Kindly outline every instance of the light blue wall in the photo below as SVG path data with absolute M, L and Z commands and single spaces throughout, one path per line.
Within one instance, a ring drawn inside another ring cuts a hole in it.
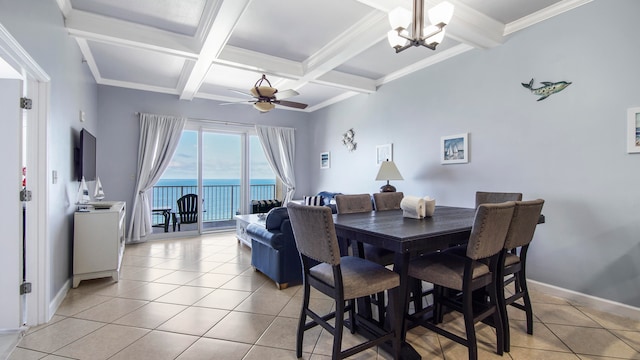
M 638 45 L 640 2 L 635 0 L 596 1 L 514 34 L 501 46 L 488 50 L 473 50 L 457 57 L 381 87 L 375 94 L 357 97 L 312 114 L 311 130 L 314 134 L 309 162 L 313 164 L 321 151 L 331 151 L 331 169 L 321 170 L 314 166 L 309 168 L 312 189 L 346 192 L 376 192 L 383 182 L 376 182 L 375 146 L 393 142 L 395 161 L 405 180 L 392 182 L 407 195 L 433 195 L 439 204 L 473 207 L 475 190 L 523 192 L 526 199 L 544 198 L 547 223 L 539 226 L 530 252 L 528 274 L 531 279 L 634 306 L 640 306 L 638 287 L 640 280 L 640 190 L 640 154 L 626 154 L 626 110 L 640 105 L 640 49 Z M 438 156 L 440 136 L 469 132 L 470 164 L 440 165 Z M 567 89 L 542 101 L 520 85 L 533 78 L 539 81 L 573 81 Z M 342 132 L 354 127 L 358 149 L 349 153 L 340 142 Z M 430 51 L 421 47 L 406 51 Z
M 296 155 L 295 166 L 298 194 L 308 193 L 310 180 L 307 174 L 305 160 L 309 157 L 307 144 L 309 140 L 308 120 L 309 114 L 296 111 L 274 110 L 267 113 L 260 113 L 251 106 L 241 105 L 220 106 L 216 101 L 197 99 L 191 101 L 181 100 L 175 95 L 168 95 L 135 90 L 130 90 L 106 86 L 98 86 L 99 137 L 98 144 L 98 171 L 106 196 L 107 200 L 126 200 L 130 211 L 133 206 L 139 134 L 139 121 L 136 112 L 144 112 L 188 117 L 194 119 L 204 119 L 295 128 L 296 144 Z
M 86 127 L 97 136 L 97 88 L 86 64 L 82 62 L 82 57 L 77 44 L 64 27 L 63 17 L 54 0 L 0 0 L 0 22 L 29 54 L 51 78 L 50 86 L 49 121 L 47 125 L 48 187 L 48 237 L 47 241 L 51 254 L 45 272 L 50 278 L 50 301 L 60 291 L 71 276 L 72 262 L 73 213 L 75 209 L 72 204 L 78 184 L 73 177 L 73 149 L 81 128 Z M 51 184 L 51 170 L 58 171 L 58 184 Z M 84 124 L 79 122 L 79 114 L 81 110 L 85 111 L 87 120 Z

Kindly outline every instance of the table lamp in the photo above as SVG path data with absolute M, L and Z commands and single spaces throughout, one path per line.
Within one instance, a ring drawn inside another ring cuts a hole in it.
M 403 177 L 402 177 L 393 161 L 386 160 L 382 162 L 375 180 L 377 181 L 384 180 L 388 182 L 380 188 L 380 192 L 395 192 L 396 188 L 389 184 L 389 180 L 403 180 Z

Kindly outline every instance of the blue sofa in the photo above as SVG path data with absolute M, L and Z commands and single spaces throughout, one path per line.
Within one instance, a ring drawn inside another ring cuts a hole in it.
M 278 207 L 269 211 L 265 219 L 264 225 L 260 223 L 251 223 L 246 228 L 247 235 L 251 240 L 252 252 L 252 266 L 257 270 L 263 273 L 273 280 L 279 289 L 284 289 L 290 284 L 298 284 L 302 282 L 302 271 L 299 254 L 296 245 L 287 209 L 286 207 Z

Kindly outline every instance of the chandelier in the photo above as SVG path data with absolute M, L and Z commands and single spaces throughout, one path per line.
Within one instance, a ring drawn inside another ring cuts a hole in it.
M 448 24 L 452 17 L 454 9 L 454 5 L 445 1 L 432 8 L 427 11 L 429 20 L 431 25 L 425 25 L 425 17 L 424 0 L 413 0 L 413 13 L 404 8 L 400 7 L 393 10 L 389 13 L 389 19 L 392 30 L 388 32 L 388 40 L 391 46 L 395 49 L 396 53 L 403 51 L 412 46 L 424 46 L 434 51 L 436 46 L 441 43 L 445 35 L 445 31 L 444 27 Z M 407 30 L 411 24 L 411 33 Z

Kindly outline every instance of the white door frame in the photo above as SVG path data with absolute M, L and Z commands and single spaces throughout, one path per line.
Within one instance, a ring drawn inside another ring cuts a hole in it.
M 0 57 L 18 72 L 22 77 L 23 96 L 29 96 L 33 101 L 33 108 L 28 113 L 29 124 L 27 132 L 27 188 L 32 191 L 33 195 L 27 214 L 26 254 L 27 280 L 33 284 L 31 294 L 26 297 L 26 319 L 21 320 L 31 327 L 49 321 L 52 313 L 49 304 L 51 297 L 50 280 L 47 275 L 50 264 L 51 254 L 47 240 L 48 236 L 48 192 L 47 123 L 49 107 L 50 77 L 21 46 L 0 23 Z

